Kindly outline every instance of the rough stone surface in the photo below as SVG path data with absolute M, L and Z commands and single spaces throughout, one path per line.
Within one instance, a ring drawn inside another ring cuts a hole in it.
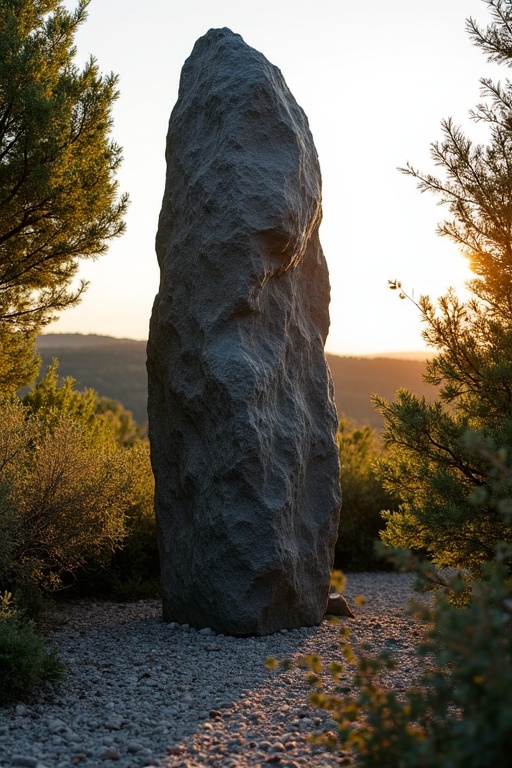
M 323 350 L 329 324 L 329 279 L 317 231 L 321 220 L 321 179 L 317 155 L 305 115 L 292 96 L 279 70 L 229 29 L 214 29 L 198 40 L 182 71 L 179 96 L 171 116 L 167 144 L 167 177 L 157 237 L 161 282 L 152 313 L 148 346 L 149 433 L 156 484 L 156 510 L 162 573 L 164 619 L 233 635 L 269 634 L 282 629 L 319 624 L 325 614 L 340 502 L 337 448 L 334 439 L 337 423 L 331 381 Z
M 337 593 L 331 593 L 329 596 L 326 611 L 326 616 L 343 616 L 351 618 L 355 618 L 355 616 L 344 597 Z

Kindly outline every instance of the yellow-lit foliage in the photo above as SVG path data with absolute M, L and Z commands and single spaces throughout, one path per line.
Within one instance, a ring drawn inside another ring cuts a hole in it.
M 27 581 L 48 588 L 59 587 L 62 576 L 77 573 L 82 567 L 109 563 L 113 552 L 126 540 L 130 547 L 123 566 L 128 579 L 145 580 L 142 571 L 152 568 L 151 577 L 158 571 L 152 503 L 153 499 L 153 484 L 147 440 L 136 438 L 137 428 L 128 412 L 118 405 L 100 402 L 94 391 L 77 392 L 71 378 L 58 380 L 58 364 L 55 360 L 46 373 L 22 402 L 14 396 L 0 400 L 0 587 L 9 587 Z

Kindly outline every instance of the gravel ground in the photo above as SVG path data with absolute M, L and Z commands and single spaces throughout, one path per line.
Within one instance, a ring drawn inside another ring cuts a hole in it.
M 27 768 L 94 768 L 98 766 L 181 768 L 203 766 L 240 768 L 272 765 L 284 768 L 339 766 L 345 756 L 330 754 L 308 743 L 306 734 L 330 729 L 328 716 L 311 708 L 308 702 L 308 686 L 300 669 L 287 672 L 267 670 L 264 665 L 266 657 L 288 658 L 307 653 L 320 653 L 326 661 L 341 660 L 338 645 L 339 625 L 325 621 L 320 627 L 287 631 L 263 638 L 232 638 L 173 624 L 163 624 L 158 600 L 126 604 L 83 601 L 57 605 L 59 629 L 51 634 L 50 643 L 57 647 L 67 669 L 59 686 L 17 706 L 0 708 L 0 768 L 23 766 Z M 357 618 L 341 620 L 351 629 L 353 640 L 391 651 L 399 661 L 390 683 L 397 689 L 412 683 L 415 671 L 413 649 L 419 631 L 403 611 L 412 592 L 412 577 L 405 573 L 349 574 L 345 594 Z M 353 598 L 362 593 L 368 602 L 362 607 L 354 606 Z

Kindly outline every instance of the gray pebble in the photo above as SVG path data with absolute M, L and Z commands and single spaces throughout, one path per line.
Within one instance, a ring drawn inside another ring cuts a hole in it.
M 127 745 L 127 752 L 130 754 L 136 754 L 144 749 L 144 747 L 140 744 L 136 742 L 133 742 Z
M 310 689 L 301 670 L 269 671 L 264 666 L 267 657 L 284 658 L 318 652 L 329 663 L 339 659 L 339 627 L 325 621 L 320 627 L 298 629 L 260 638 L 234 638 L 161 621 L 161 603 L 151 600 L 133 604 L 79 602 L 58 604 L 64 627 L 50 634 L 49 641 L 66 661 L 65 674 L 59 689 L 42 691 L 26 704 L 0 708 L 0 766 L 46 768 L 124 768 L 210 766 L 257 768 L 267 764 L 291 768 L 315 766 L 330 768 L 339 765 L 339 757 L 313 747 L 307 740 L 308 733 L 333 727 L 328 715 L 312 709 L 308 700 Z M 404 614 L 411 587 L 411 576 L 379 573 L 348 576 L 346 594 L 349 599 L 363 593 L 368 601 L 355 620 L 346 621 L 360 642 L 368 641 L 380 649 L 384 638 L 391 640 L 388 650 L 408 663 L 398 664 L 394 679 L 402 688 L 417 670 L 411 658 L 416 628 Z

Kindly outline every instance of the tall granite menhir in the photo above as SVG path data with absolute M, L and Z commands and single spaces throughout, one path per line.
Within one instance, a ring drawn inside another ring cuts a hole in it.
M 152 314 L 148 347 L 149 427 L 152 463 L 156 481 L 156 510 L 162 577 L 164 619 L 233 635 L 268 634 L 282 629 L 319 624 L 324 616 L 339 515 L 340 499 L 337 449 L 334 437 L 337 424 L 331 381 L 323 350 L 329 324 L 329 279 L 317 231 L 321 220 L 321 179 L 318 160 L 306 117 L 289 91 L 279 70 L 229 29 L 213 29 L 198 40 L 182 71 L 178 100 L 171 115 L 167 144 L 167 177 L 157 237 L 161 281 Z

